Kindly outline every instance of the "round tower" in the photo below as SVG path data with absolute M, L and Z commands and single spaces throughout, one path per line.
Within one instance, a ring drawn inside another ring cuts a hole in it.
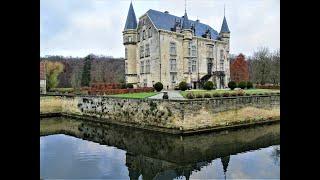
M 183 56 L 184 60 L 183 67 L 183 72 L 185 73 L 189 73 L 188 68 L 188 62 L 190 58 L 189 51 L 189 44 L 191 40 L 192 42 L 192 32 L 190 23 L 188 19 L 188 17 L 186 11 L 183 17 L 182 29 L 181 33 L 183 34 Z
M 136 59 L 137 47 L 137 22 L 134 10 L 131 1 L 130 5 L 123 34 L 123 43 L 125 47 L 125 73 L 126 83 L 130 83 L 134 84 L 138 83 L 137 76 L 137 63 Z

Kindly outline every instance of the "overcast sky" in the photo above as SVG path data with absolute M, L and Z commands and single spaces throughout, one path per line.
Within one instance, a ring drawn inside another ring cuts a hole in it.
M 98 55 L 103 55 L 117 57 L 124 57 L 124 47 L 122 43 L 122 33 L 125 23 L 130 3 L 130 0 L 40 0 L 40 38 L 41 56 L 49 55 L 77 56 L 82 57 L 92 53 Z M 202 22 L 209 25 L 219 32 L 220 30 L 223 18 L 223 8 L 225 3 L 226 9 L 226 17 L 231 34 L 230 48 L 230 53 L 234 54 L 243 53 L 246 55 L 250 55 L 261 46 L 268 47 L 271 51 L 280 48 L 280 0 L 187 0 L 187 11 L 189 19 L 194 20 L 198 19 Z M 178 16 L 183 16 L 184 12 L 184 0 L 133 0 L 133 5 L 137 18 L 143 15 L 147 10 L 152 9 L 162 11 L 169 11 L 169 13 Z

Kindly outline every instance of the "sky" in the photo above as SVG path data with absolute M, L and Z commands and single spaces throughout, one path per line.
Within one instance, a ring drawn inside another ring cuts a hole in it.
M 40 56 L 51 55 L 59 55 L 66 56 L 83 57 L 91 53 L 99 55 L 118 57 L 124 57 L 124 47 L 122 43 L 122 33 L 126 20 L 127 14 L 131 0 L 40 0 Z M 194 20 L 199 19 L 201 22 L 209 25 L 218 32 L 220 31 L 224 13 L 224 4 L 225 6 L 225 14 L 231 34 L 230 43 L 230 54 L 237 54 L 242 53 L 249 56 L 261 47 L 267 47 L 272 51 L 280 48 L 280 0 L 186 0 L 186 8 L 189 19 Z M 132 0 L 133 5 L 137 19 L 150 9 L 161 11 L 169 11 L 169 13 L 178 16 L 183 16 L 185 7 L 185 0 Z

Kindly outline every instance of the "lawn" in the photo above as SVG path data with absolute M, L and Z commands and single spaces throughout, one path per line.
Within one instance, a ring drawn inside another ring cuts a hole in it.
M 109 97 L 113 97 L 126 98 L 141 99 L 142 99 L 153 96 L 159 93 L 157 92 L 142 92 L 140 93 L 133 93 L 121 94 L 109 95 Z
M 187 97 L 185 96 L 190 92 L 191 92 L 195 95 L 200 94 L 204 95 L 206 93 L 212 94 L 216 93 L 221 94 L 226 93 L 224 92 L 231 93 L 236 92 L 236 90 L 208 90 L 194 89 L 192 90 L 182 91 L 180 92 L 183 97 Z M 276 93 L 280 92 L 280 90 L 264 89 L 247 89 L 249 90 L 244 90 L 245 93 L 250 94 L 259 94 L 272 93 Z

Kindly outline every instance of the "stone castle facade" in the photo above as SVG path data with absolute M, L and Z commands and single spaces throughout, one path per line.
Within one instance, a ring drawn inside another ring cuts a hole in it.
M 126 82 L 134 84 L 137 87 L 151 87 L 157 82 L 161 82 L 165 89 L 172 89 L 182 81 L 186 82 L 193 88 L 199 88 L 205 81 L 212 81 L 216 83 L 217 87 L 221 89 L 227 87 L 227 84 L 230 80 L 230 65 L 228 57 L 229 53 L 230 33 L 225 16 L 219 33 L 208 25 L 202 23 L 198 20 L 195 21 L 189 20 L 186 11 L 183 17 L 178 17 L 170 14 L 166 11 L 162 12 L 150 9 L 139 18 L 139 22 L 137 22 L 133 7 L 131 2 L 129 9 L 125 26 L 123 33 L 123 43 L 125 47 L 125 64 Z

